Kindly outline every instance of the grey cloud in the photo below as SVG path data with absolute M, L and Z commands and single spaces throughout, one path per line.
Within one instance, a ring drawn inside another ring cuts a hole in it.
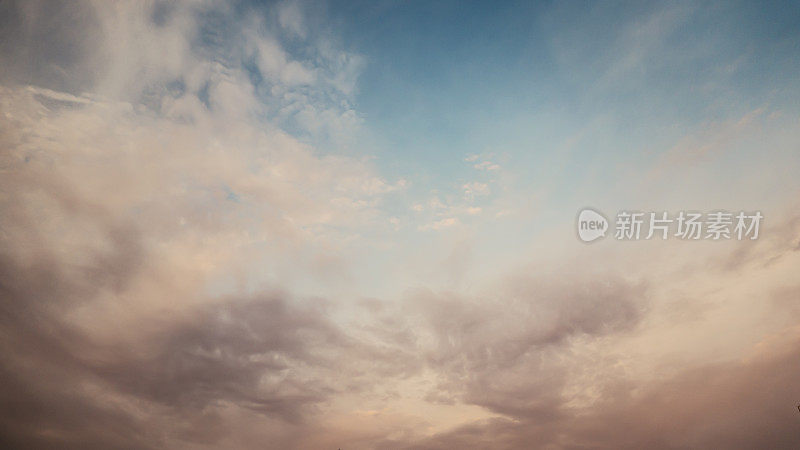
M 4 387 L 0 391 L 0 402 L 3 412 L 0 418 L 0 444 L 5 448 L 66 448 L 70 449 L 139 448 L 145 449 L 158 447 L 160 438 L 154 427 L 150 426 L 111 404 L 103 404 L 81 393 L 79 387 L 86 379 L 54 361 L 50 364 L 22 364 L 5 352 L 4 362 L 0 368 L 0 381 Z
M 55 216 L 63 215 L 102 232 L 95 239 L 105 239 L 110 244 L 101 250 L 85 248 L 78 254 L 60 254 L 49 246 L 62 244 L 43 235 L 30 210 L 10 199 L 4 206 L 2 246 L 0 252 L 0 365 L 0 441 L 8 448 L 165 448 L 189 442 L 225 447 L 221 441 L 239 429 L 224 412 L 233 406 L 279 424 L 288 446 L 300 436 L 312 432 L 317 409 L 337 394 L 368 389 L 379 380 L 399 375 L 414 367 L 407 352 L 375 346 L 370 339 L 355 340 L 329 318 L 328 303 L 320 299 L 292 299 L 278 292 L 243 298 L 199 299 L 195 306 L 153 317 L 153 327 L 137 331 L 138 343 L 102 340 L 69 320 L 70 313 L 83 307 L 98 308 L 110 292 L 117 303 L 130 295 L 145 267 L 155 262 L 142 234 L 134 227 L 110 218 L 108 211 L 64 190 L 51 193 L 62 207 L 49 210 Z M 119 328 L 137 324 L 122 317 Z
M 327 303 L 317 298 L 304 302 L 277 292 L 248 298 L 198 299 L 197 306 L 154 318 L 153 328 L 138 331 L 139 344 L 102 340 L 68 319 L 76 309 L 101 307 L 108 295 L 119 303 L 132 293 L 144 268 L 157 262 L 137 227 L 115 217 L 107 210 L 58 185 L 37 184 L 37 188 L 57 204 L 49 209 L 49 215 L 41 216 L 15 198 L 5 198 L 0 251 L 0 369 L 0 440 L 6 448 L 165 448 L 169 442 L 198 441 L 211 446 L 231 431 L 220 411 L 230 404 L 285 424 L 289 431 L 314 417 L 314 408 L 336 393 L 356 389 L 368 389 L 376 374 L 397 373 L 402 361 L 393 362 L 394 355 L 349 337 L 328 318 Z M 108 244 L 65 254 L 56 249 L 65 242 L 45 234 L 40 221 L 61 217 L 99 232 L 87 241 L 104 241 Z M 121 316 L 118 327 L 135 326 L 136 322 Z
M 428 365 L 440 374 L 441 385 L 429 398 L 434 401 L 452 402 L 455 397 L 503 414 L 537 414 L 543 418 L 559 414 L 554 407 L 558 402 L 564 381 L 564 368 L 555 362 L 559 353 L 568 349 L 572 339 L 592 339 L 632 330 L 644 316 L 647 304 L 644 286 L 613 277 L 603 280 L 564 280 L 563 284 L 536 277 L 515 280 L 494 298 L 464 298 L 453 295 L 437 295 L 430 292 L 420 292 L 413 296 L 412 303 L 418 314 L 417 319 L 424 325 L 420 333 L 428 339 L 422 350 Z
M 150 448 L 152 443 L 146 438 L 148 431 L 143 424 L 110 403 L 98 401 L 80 390 L 82 386 L 92 383 L 92 377 L 85 370 L 79 356 L 84 350 L 90 350 L 97 344 L 58 319 L 69 305 L 85 300 L 98 292 L 87 288 L 81 280 L 71 280 L 53 260 L 42 259 L 31 265 L 23 265 L 4 255 L 0 260 L 0 347 L 3 355 L 0 371 L 2 386 L 0 390 L 0 441 L 8 448 Z M 104 279 L 107 275 L 117 279 L 126 275 L 110 271 L 101 273 L 91 270 L 93 275 Z
M 628 329 L 637 323 L 644 311 L 645 289 L 643 285 L 632 283 L 614 276 L 603 279 L 581 280 L 566 276 L 556 282 L 533 276 L 509 280 L 507 286 L 492 296 L 487 297 L 467 298 L 451 295 L 434 295 L 429 292 L 421 292 L 413 299 L 417 306 L 425 311 L 431 327 L 444 336 L 470 347 L 470 338 L 480 343 L 485 338 L 490 338 L 496 329 L 505 328 L 507 338 L 499 337 L 495 339 L 517 344 L 508 350 L 508 357 L 512 359 L 530 348 L 560 343 L 571 336 L 583 334 L 600 335 Z
M 268 297 L 245 300 L 233 300 L 202 308 L 197 319 L 168 329 L 145 355 L 120 349 L 109 356 L 110 360 L 92 364 L 92 371 L 115 385 L 120 390 L 176 408 L 187 409 L 201 409 L 210 403 L 223 400 L 267 414 L 274 414 L 290 421 L 300 421 L 303 407 L 324 401 L 335 389 L 325 381 L 337 378 L 332 372 L 339 370 L 336 357 L 350 346 L 344 334 L 329 321 L 322 310 L 292 306 L 280 297 Z
M 224 405 L 232 405 L 281 423 L 300 435 L 318 432 L 314 420 L 319 407 L 341 394 L 365 392 L 392 379 L 408 377 L 427 367 L 440 378 L 439 401 L 463 400 L 506 415 L 552 421 L 562 418 L 560 390 L 564 368 L 551 362 L 549 357 L 567 347 L 571 338 L 583 336 L 598 337 L 631 329 L 642 316 L 643 288 L 620 280 L 555 285 L 541 280 L 516 280 L 514 287 L 496 298 L 477 299 L 420 292 L 410 298 L 401 312 L 376 300 L 363 302 L 364 323 L 350 330 L 332 322 L 326 301 L 290 299 L 281 293 L 200 302 L 178 315 L 165 316 L 152 330 L 141 330 L 139 344 L 132 347 L 97 339 L 63 318 L 62 314 L 79 305 L 95 303 L 106 292 L 127 293 L 152 256 L 141 242 L 144 236 L 109 219 L 107 212 L 63 191 L 61 196 L 69 216 L 99 223 L 111 244 L 104 252 L 83 254 L 80 267 L 43 250 L 32 265 L 24 263 L 11 241 L 5 241 L 0 277 L 4 313 L 1 322 L 5 384 L 2 421 L 10 447 L 36 443 L 40 446 L 146 448 L 191 440 L 216 447 L 236 428 L 223 416 Z M 38 242 L 37 228 L 18 227 L 20 242 Z M 5 225 L 15 225 L 26 216 L 6 216 Z M 215 433 L 196 433 L 197 426 Z
M 3 62 L 0 66 L 0 79 L 7 83 L 30 84 L 73 93 L 78 93 L 90 87 L 95 81 L 95 62 L 92 57 L 98 42 L 92 38 L 99 30 L 98 19 L 90 5 L 84 2 L 33 1 L 5 1 L 0 4 L 0 58 Z
M 498 419 L 475 423 L 424 441 L 412 443 L 391 442 L 393 448 L 437 449 L 442 448 L 508 448 L 619 449 L 650 448 L 654 449 L 709 448 L 746 449 L 759 448 L 789 449 L 798 447 L 800 440 L 796 431 L 800 417 L 795 406 L 800 395 L 800 388 L 795 381 L 800 353 L 800 342 L 793 338 L 770 346 L 757 358 L 727 363 L 711 364 L 694 369 L 680 371 L 675 375 L 643 385 L 624 383 L 616 389 L 609 391 L 603 400 L 577 413 L 565 414 L 555 420 L 544 421 L 526 416 L 513 416 L 514 420 Z
M 55 269 L 32 271 L 5 262 L 0 273 L 0 290 L 3 294 L 0 332 L 2 352 L 0 402 L 0 439 L 10 448 L 164 448 L 167 442 L 197 441 L 211 446 L 237 428 L 221 417 L 228 404 L 285 424 L 286 429 L 313 427 L 314 409 L 338 393 L 354 389 L 367 389 L 382 365 L 391 364 L 392 356 L 349 338 L 329 320 L 324 307 L 287 302 L 280 294 L 218 301 L 192 310 L 184 320 L 171 316 L 155 335 L 142 334 L 143 343 L 132 348 L 94 338 L 63 320 L 59 311 L 40 299 L 62 300 L 63 285 L 53 288 L 46 280 L 60 277 Z M 368 374 L 354 387 L 349 381 L 364 373 Z M 197 433 L 194 423 L 202 423 L 206 433 Z

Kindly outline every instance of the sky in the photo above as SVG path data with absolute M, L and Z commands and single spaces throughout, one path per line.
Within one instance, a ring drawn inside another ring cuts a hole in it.
M 280 449 L 551 449 L 800 448 L 800 282 L 800 5 L 795 2 L 743 2 L 175 1 L 0 1 L 0 444 L 3 448 Z M 620 211 L 668 213 L 730 211 L 763 214 L 757 239 L 616 239 L 613 227 Z M 579 239 L 577 216 L 586 207 L 602 213 L 611 227 L 604 238 L 588 243 Z

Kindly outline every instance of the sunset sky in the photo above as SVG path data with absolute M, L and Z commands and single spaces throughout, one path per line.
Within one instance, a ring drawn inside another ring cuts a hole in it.
M 753 2 L 177 1 L 0 1 L 0 447 L 12 449 L 553 449 L 800 449 L 800 4 L 796 2 Z M 651 239 L 580 241 L 575 218 L 587 206 L 606 215 L 612 228 L 618 211 L 762 213 L 758 239 Z

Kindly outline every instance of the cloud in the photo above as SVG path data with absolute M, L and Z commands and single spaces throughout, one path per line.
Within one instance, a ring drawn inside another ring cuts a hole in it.
M 289 447 L 307 432 L 322 433 L 315 419 L 320 407 L 342 393 L 368 391 L 375 382 L 402 375 L 414 367 L 404 352 L 374 345 L 375 339 L 355 339 L 330 319 L 329 303 L 319 299 L 290 299 L 282 292 L 262 293 L 246 298 L 215 298 L 186 304 L 186 299 L 173 299 L 172 309 L 165 306 L 141 323 L 120 305 L 111 325 L 117 331 L 109 338 L 74 316 L 84 307 L 101 314 L 104 299 L 120 302 L 132 290 L 141 272 L 135 269 L 141 260 L 141 235 L 128 233 L 125 240 L 115 241 L 114 260 L 100 253 L 81 272 L 52 258 L 39 257 L 31 264 L 5 256 L 0 260 L 0 289 L 3 295 L 4 314 L 0 318 L 0 332 L 4 337 L 0 350 L 4 356 L 0 371 L 5 388 L 0 391 L 0 400 L 8 414 L 0 415 L 4 443 L 12 447 L 95 448 L 122 447 L 153 448 L 196 442 L 221 448 L 240 445 L 225 440 L 240 426 L 239 419 L 262 417 L 260 429 L 278 428 L 271 437 L 282 436 Z M 246 433 L 247 439 L 258 433 Z
M 278 8 L 278 19 L 281 26 L 282 27 L 297 37 L 302 38 L 306 38 L 307 30 L 303 14 L 297 2 L 289 1 L 281 4 Z
M 303 256 L 330 250 L 343 228 L 352 233 L 371 222 L 381 223 L 380 196 L 404 186 L 381 178 L 364 158 L 319 154 L 295 134 L 329 132 L 311 124 L 291 135 L 291 117 L 272 107 L 285 101 L 311 109 L 342 134 L 351 126 L 336 120 L 354 117 L 345 100 L 352 91 L 353 57 L 327 45 L 306 44 L 313 57 L 300 59 L 284 49 L 265 23 L 243 20 L 239 12 L 214 2 L 159 4 L 80 2 L 51 9 L 33 2 L 4 7 L 30 27 L 4 40 L 0 94 L 0 190 L 0 266 L 2 365 L 4 411 L 17 411 L 0 417 L 4 444 L 10 447 L 67 448 L 164 448 L 193 441 L 223 447 L 248 446 L 230 435 L 232 424 L 262 421 L 259 432 L 291 441 L 297 428 L 312 421 L 313 411 L 337 393 L 369 388 L 372 377 L 404 371 L 386 351 L 348 337 L 329 317 L 320 298 L 306 304 L 282 294 L 242 295 L 234 280 L 256 267 L 278 274 L 289 288 L 291 277 L 317 273 L 318 259 Z M 48 53 L 68 49 L 56 70 L 29 67 L 24 60 L 54 61 Z M 284 15 L 283 24 L 297 34 L 289 18 Z M 61 21 L 46 19 L 57 11 Z
M 798 445 L 798 437 L 792 430 L 798 419 L 794 401 L 800 393 L 792 381 L 800 348 L 797 338 L 797 329 L 793 329 L 757 347 L 759 355 L 737 361 L 705 365 L 656 380 L 648 384 L 633 386 L 622 381 L 604 393 L 603 400 L 589 407 L 543 419 L 539 416 L 515 415 L 510 419 L 495 419 L 471 424 L 426 440 L 409 444 L 406 448 L 452 448 L 462 446 L 474 448 L 527 448 L 532 441 L 543 448 L 691 448 L 722 447 L 735 449 L 756 448 L 792 448 Z M 404 448 L 400 442 L 394 442 L 395 447 Z
M 797 286 L 784 283 L 797 272 L 798 219 L 792 211 L 780 220 L 770 215 L 760 238 L 747 246 L 681 251 L 651 247 L 558 247 L 556 256 L 547 247 L 573 230 L 545 211 L 535 224 L 489 225 L 479 220 L 524 208 L 533 196 L 502 174 L 493 154 L 472 154 L 465 158 L 478 178 L 448 182 L 442 191 L 386 176 L 371 158 L 343 145 L 357 138 L 364 119 L 355 107 L 364 58 L 338 44 L 299 1 L 265 6 L 216 2 L 31 2 L 4 3 L 0 26 L 0 446 L 11 448 L 262 448 L 265 442 L 279 448 L 528 448 L 534 443 L 555 448 L 795 447 L 793 365 L 797 357 Z M 709 156 L 762 118 L 760 111 L 679 144 L 671 152 L 678 162 Z M 643 56 L 634 52 L 626 65 L 608 69 L 608 77 L 625 76 L 640 64 Z M 664 33 L 633 30 L 631 36 L 658 37 Z M 556 234 L 532 234 L 552 224 Z M 673 23 L 654 22 L 670 33 Z M 542 265 L 520 267 L 538 257 Z
M 500 166 L 496 164 L 491 161 L 482 161 L 472 166 L 476 169 L 481 170 L 491 171 L 495 171 L 500 169 Z
M 488 195 L 490 191 L 488 184 L 475 181 L 473 182 L 467 183 L 462 186 L 464 193 L 465 198 L 471 201 L 477 196 Z
M 479 405 L 501 414 L 546 413 L 557 398 L 564 379 L 559 364 L 553 364 L 553 351 L 569 345 L 571 339 L 594 338 L 631 330 L 643 318 L 645 307 L 644 288 L 618 279 L 576 281 L 561 285 L 527 277 L 510 282 L 499 292 L 488 298 L 467 299 L 452 295 L 421 291 L 413 297 L 417 319 L 424 324 L 422 334 L 427 337 L 426 360 L 442 377 L 435 396 L 444 401 L 448 395 L 460 396 L 463 401 Z
M 433 230 L 440 230 L 458 225 L 460 222 L 458 218 L 452 217 L 447 217 L 429 224 L 424 225 L 419 227 L 420 231 Z

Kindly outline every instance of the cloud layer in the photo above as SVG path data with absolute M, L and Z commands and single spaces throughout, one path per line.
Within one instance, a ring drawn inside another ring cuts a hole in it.
M 759 241 L 740 243 L 641 243 L 583 246 L 540 199 L 557 193 L 523 183 L 512 156 L 487 151 L 459 158 L 467 172 L 441 183 L 393 170 L 364 148 L 369 122 L 358 110 L 359 77 L 369 60 L 345 45 L 322 13 L 299 1 L 257 6 L 246 2 L 30 2 L 0 4 L 0 444 L 5 448 L 763 448 L 797 448 L 797 427 L 800 290 L 794 280 L 800 260 L 800 224 L 794 183 L 765 203 L 767 221 Z M 711 187 L 654 187 L 653 178 L 674 177 L 694 181 L 719 174 L 707 161 L 736 165 L 761 150 L 750 141 L 770 142 L 770 155 L 796 168 L 796 117 L 760 107 L 738 119 L 720 122 L 671 144 L 643 174 L 617 182 L 616 188 L 666 201 L 714 200 Z M 648 27 L 624 29 L 657 47 L 658 32 L 692 12 L 683 10 L 651 16 Z M 620 48 L 622 62 L 610 63 L 602 82 L 616 86 L 648 58 Z M 756 192 L 767 192 L 787 174 L 749 178 Z

